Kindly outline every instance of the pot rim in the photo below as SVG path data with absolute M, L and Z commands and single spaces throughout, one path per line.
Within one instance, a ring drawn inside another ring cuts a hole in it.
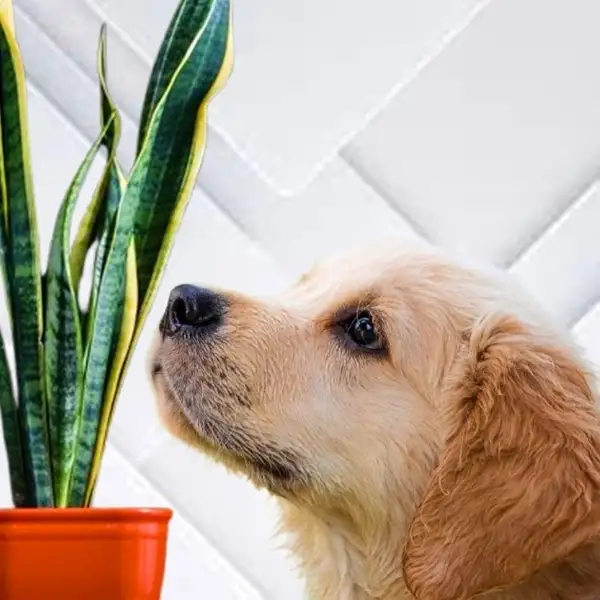
M 0 522 L 39 522 L 43 521 L 54 522 L 169 522 L 173 515 L 173 509 L 162 507 L 117 507 L 59 508 L 17 508 L 12 507 L 8 508 L 0 508 Z

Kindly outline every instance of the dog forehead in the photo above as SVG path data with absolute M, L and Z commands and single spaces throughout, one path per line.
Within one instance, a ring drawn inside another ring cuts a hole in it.
M 316 264 L 308 271 L 283 295 L 282 299 L 287 306 L 308 309 L 313 308 L 321 313 L 329 304 L 333 308 L 341 304 L 359 303 L 369 297 L 378 298 L 382 296 L 395 295 L 399 289 L 407 289 L 413 281 L 418 282 L 426 265 L 436 265 L 441 260 L 437 252 L 428 248 L 409 246 L 402 244 L 388 243 L 362 248 L 358 248 L 334 255 Z

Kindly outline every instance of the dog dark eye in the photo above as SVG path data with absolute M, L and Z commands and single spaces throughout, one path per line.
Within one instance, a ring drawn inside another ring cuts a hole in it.
M 348 322 L 346 333 L 353 343 L 362 348 L 369 350 L 379 350 L 384 348 L 379 334 L 371 316 L 368 312 L 361 312 Z

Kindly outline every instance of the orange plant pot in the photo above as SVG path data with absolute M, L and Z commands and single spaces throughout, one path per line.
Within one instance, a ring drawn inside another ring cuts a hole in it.
M 159 600 L 164 576 L 168 527 L 173 512 L 167 509 L 120 508 L 52 509 L 0 509 L 0 600 Z

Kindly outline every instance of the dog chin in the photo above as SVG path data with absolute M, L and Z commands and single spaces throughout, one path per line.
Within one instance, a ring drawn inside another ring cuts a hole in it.
M 220 419 L 212 418 L 207 414 L 192 422 L 174 393 L 170 390 L 161 368 L 154 364 L 151 369 L 153 383 L 156 393 L 158 414 L 163 425 L 173 436 L 225 466 L 229 471 L 249 477 L 257 487 L 263 487 L 278 495 L 287 495 L 300 482 L 297 470 L 289 460 L 284 461 L 273 457 L 272 453 L 265 448 L 264 452 L 246 449 L 239 440 L 245 436 L 239 432 L 234 436 L 235 426 L 228 426 Z

